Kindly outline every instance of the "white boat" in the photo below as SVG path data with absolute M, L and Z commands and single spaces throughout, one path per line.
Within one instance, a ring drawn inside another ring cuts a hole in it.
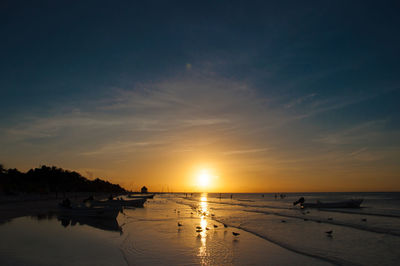
M 129 194 L 128 197 L 131 198 L 141 198 L 152 199 L 154 198 L 154 194 Z
M 325 202 L 317 201 L 314 203 L 305 203 L 305 201 L 304 196 L 300 198 L 292 204 L 295 205 L 300 204 L 301 208 L 360 208 L 360 206 L 363 201 L 363 199 L 351 199 L 342 201 L 330 202 Z
M 93 205 L 94 207 L 98 206 L 102 206 L 119 207 L 143 207 L 144 203 L 146 202 L 147 198 L 133 198 L 135 199 L 127 200 L 122 200 L 124 199 L 119 200 L 115 200 L 97 201 L 95 200 L 90 202 L 92 207 Z

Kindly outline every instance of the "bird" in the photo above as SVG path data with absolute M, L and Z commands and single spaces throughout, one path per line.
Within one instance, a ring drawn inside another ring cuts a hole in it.
M 214 224 L 214 226 L 213 224 L 214 228 L 217 228 L 219 226 Z
M 178 222 L 178 226 L 182 226 L 182 223 Z
M 196 229 L 196 232 L 202 232 L 202 229 Z
M 201 226 L 196 226 L 196 229 L 201 229 Z
M 329 235 L 332 235 L 333 231 L 331 230 L 329 231 L 324 232 Z
M 232 232 L 233 235 L 236 236 L 240 235 L 240 233 Z

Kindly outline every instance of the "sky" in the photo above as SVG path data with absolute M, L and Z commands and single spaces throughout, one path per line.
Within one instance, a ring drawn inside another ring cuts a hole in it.
M 400 191 L 400 22 L 399 1 L 0 1 L 0 162 L 7 168 L 17 168 L 24 171 L 43 165 L 53 165 L 78 172 L 91 179 L 98 177 L 118 183 L 129 189 L 137 189 L 144 185 L 153 191 L 266 192 L 323 191 Z M 198 181 L 205 174 L 208 182 Z

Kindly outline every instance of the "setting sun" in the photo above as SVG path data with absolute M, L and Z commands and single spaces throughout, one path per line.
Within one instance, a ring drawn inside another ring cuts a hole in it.
M 206 187 L 210 185 L 210 181 L 211 177 L 209 173 L 206 169 L 202 169 L 199 173 L 197 177 L 198 185 L 202 187 Z

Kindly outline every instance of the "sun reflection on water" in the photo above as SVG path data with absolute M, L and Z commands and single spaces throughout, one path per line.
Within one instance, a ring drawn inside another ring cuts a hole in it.
M 207 264 L 207 247 L 206 243 L 207 237 L 207 229 L 208 231 L 207 224 L 207 220 L 206 216 L 209 214 L 207 198 L 207 194 L 203 193 L 201 196 L 199 204 L 199 208 L 198 212 L 200 216 L 200 225 L 202 230 L 199 235 L 200 236 L 201 244 L 198 255 L 201 259 L 201 264 Z

